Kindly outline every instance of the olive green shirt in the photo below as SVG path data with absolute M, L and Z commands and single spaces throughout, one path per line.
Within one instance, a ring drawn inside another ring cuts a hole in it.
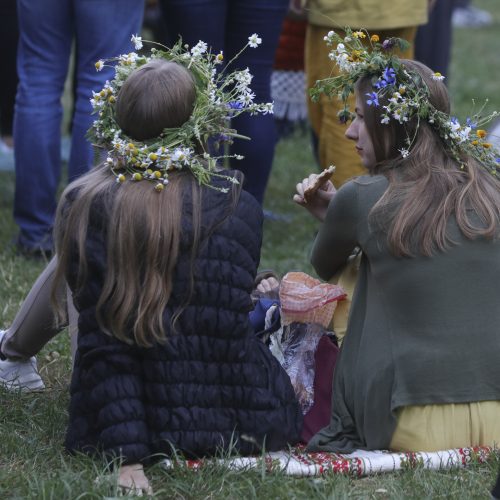
M 318 26 L 343 29 L 348 26 L 354 29 L 365 28 L 373 32 L 377 30 L 387 30 L 419 25 L 427 22 L 428 0 L 308 0 L 305 6 L 307 10 L 309 23 Z
M 390 253 L 386 244 L 386 236 L 370 227 L 368 217 L 370 210 L 387 188 L 387 179 L 382 176 L 363 176 L 344 184 L 330 203 L 325 221 L 318 234 L 312 252 L 312 263 L 321 279 L 328 280 L 343 266 L 354 248 L 359 245 L 363 252 L 358 281 L 352 304 L 347 331 L 335 369 L 333 391 L 331 423 L 313 437 L 309 445 L 310 450 L 350 452 L 356 449 L 387 449 L 396 425 L 396 409 L 409 405 L 461 403 L 485 400 L 500 400 L 500 242 L 483 239 L 467 240 L 461 234 L 454 219 L 449 221 L 448 233 L 457 244 L 430 257 L 397 258 Z

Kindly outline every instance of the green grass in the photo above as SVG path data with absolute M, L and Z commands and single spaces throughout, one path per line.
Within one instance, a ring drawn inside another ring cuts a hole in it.
M 106 472 L 104 465 L 84 457 L 69 457 L 63 450 L 71 362 L 67 334 L 63 333 L 48 344 L 38 357 L 41 373 L 48 388 L 43 394 L 33 395 L 13 394 L 0 390 L 0 499 L 17 498 L 61 499 L 66 498 L 112 498 L 118 495 L 113 476 Z M 167 472 L 156 466 L 148 471 L 157 498 L 245 498 L 249 497 L 298 498 L 487 498 L 500 464 L 499 459 L 493 459 L 486 465 L 477 464 L 466 470 L 439 472 L 416 470 L 359 479 L 337 476 L 310 479 L 286 477 L 279 473 L 265 474 L 260 471 L 228 471 L 212 464 L 196 472 L 180 468 Z M 278 145 L 275 163 L 264 207 L 287 220 L 266 220 L 261 268 L 272 268 L 281 273 L 291 270 L 301 270 L 312 273 L 307 257 L 317 226 L 305 211 L 291 202 L 295 183 L 315 169 L 308 137 L 299 133 Z M 450 81 L 455 113 L 462 118 L 470 110 L 470 99 L 475 96 L 479 103 L 489 95 L 491 108 L 500 110 L 500 94 L 497 89 L 500 78 L 500 43 L 497 35 L 500 22 L 500 6 L 497 0 L 477 0 L 476 5 L 487 9 L 494 14 L 497 23 L 492 28 L 456 30 Z M 14 174 L 0 173 L 0 328 L 10 324 L 25 295 L 43 266 L 15 255 L 9 244 L 16 232 L 11 213 L 14 182 Z

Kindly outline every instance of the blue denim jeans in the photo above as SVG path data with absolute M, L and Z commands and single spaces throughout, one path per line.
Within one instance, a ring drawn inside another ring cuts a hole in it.
M 255 102 L 267 102 L 271 100 L 270 87 L 271 74 L 280 33 L 289 2 L 288 0 L 160 0 L 170 45 L 176 42 L 179 36 L 191 46 L 202 40 L 212 47 L 212 52 L 224 51 L 224 59 L 228 61 L 246 44 L 250 35 L 256 32 L 264 42 L 256 49 L 247 49 L 236 62 L 237 67 L 243 69 L 248 67 L 254 76 L 251 86 L 256 95 Z M 250 116 L 246 114 L 234 119 L 233 124 L 240 134 L 250 137 L 252 141 L 236 140 L 231 149 L 231 153 L 245 156 L 244 160 L 234 162 L 231 167 L 241 170 L 245 175 L 244 188 L 252 194 L 261 204 L 272 165 L 276 140 L 276 131 L 273 115 L 257 116 Z
M 107 80 L 113 77 L 114 69 L 105 67 L 101 72 L 97 72 L 94 65 L 97 60 L 114 56 L 134 50 L 130 38 L 141 29 L 144 6 L 144 0 L 17 0 L 20 34 L 17 65 L 19 77 L 14 124 L 16 182 L 14 208 L 14 218 L 20 229 L 18 244 L 26 248 L 49 250 L 52 245 L 51 233 L 56 205 L 56 190 L 60 180 L 61 164 L 60 156 L 62 109 L 61 100 L 69 64 L 73 39 L 76 45 L 75 70 L 75 81 L 76 98 L 72 123 L 71 150 L 67 174 L 71 180 L 87 171 L 93 163 L 93 153 L 91 145 L 85 137 L 92 122 L 90 99 L 92 90 L 99 91 Z

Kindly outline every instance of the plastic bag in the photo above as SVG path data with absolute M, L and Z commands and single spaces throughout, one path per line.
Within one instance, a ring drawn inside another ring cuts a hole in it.
M 282 328 L 271 335 L 270 342 L 270 349 L 281 364 L 289 376 L 297 398 L 301 406 L 302 411 L 304 415 L 309 411 L 314 402 L 314 388 L 313 388 L 315 373 L 315 355 L 318 344 L 322 336 L 328 333 L 322 326 L 316 323 L 301 323 L 295 322 Z
M 338 300 L 343 300 L 347 296 L 340 286 L 321 282 L 304 273 L 298 272 L 290 272 L 281 281 L 279 294 L 280 300 L 281 328 L 270 336 L 270 350 L 286 371 L 290 378 L 304 415 L 310 410 L 314 403 L 315 355 L 318 344 L 322 336 L 332 334 L 328 329 Z

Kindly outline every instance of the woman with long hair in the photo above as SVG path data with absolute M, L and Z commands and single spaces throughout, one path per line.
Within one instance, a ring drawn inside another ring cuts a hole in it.
M 358 449 L 386 449 L 410 451 L 428 451 L 478 445 L 492 445 L 500 440 L 500 317 L 498 283 L 500 279 L 500 183 L 497 177 L 498 160 L 485 138 L 485 131 L 477 128 L 482 116 L 471 117 L 464 126 L 451 116 L 448 95 L 441 76 L 418 62 L 397 59 L 389 50 L 403 41 L 392 39 L 383 41 L 362 31 L 350 32 L 345 39 L 337 39 L 333 31 L 328 37 L 335 47 L 330 55 L 344 70 L 343 76 L 317 83 L 318 91 L 346 96 L 354 90 L 356 98 L 355 116 L 345 135 L 353 141 L 368 174 L 351 180 L 336 192 L 330 182 L 307 198 L 314 175 L 299 184 L 294 199 L 322 221 L 312 252 L 312 263 L 321 278 L 329 280 L 345 265 L 352 253 L 361 250 L 361 264 L 345 337 L 335 370 L 331 423 L 310 440 L 309 449 L 348 452 Z M 341 118 L 349 117 L 347 108 Z
M 72 184 L 61 195 L 54 234 L 57 259 L 53 285 L 56 316 L 64 323 L 67 303 L 62 291 L 68 284 L 78 315 L 78 339 L 72 377 L 68 427 L 65 444 L 68 451 L 102 455 L 120 465 L 119 485 L 151 492 L 142 466 L 178 451 L 194 458 L 232 450 L 243 454 L 279 449 L 298 440 L 303 417 L 288 376 L 266 346 L 255 335 L 250 324 L 251 296 L 260 256 L 262 211 L 257 201 L 241 188 L 242 175 L 219 168 L 217 159 L 204 150 L 207 137 L 237 134 L 228 125 L 229 115 L 266 112 L 269 106 L 243 102 L 251 76 L 246 70 L 217 75 L 214 66 L 222 63 L 222 55 L 206 53 L 206 45 L 201 42 L 188 50 L 180 42 L 171 49 L 157 50 L 149 57 L 133 53 L 119 57 L 115 79 L 92 97 L 98 116 L 91 131 L 95 142 L 107 151 L 107 159 Z

